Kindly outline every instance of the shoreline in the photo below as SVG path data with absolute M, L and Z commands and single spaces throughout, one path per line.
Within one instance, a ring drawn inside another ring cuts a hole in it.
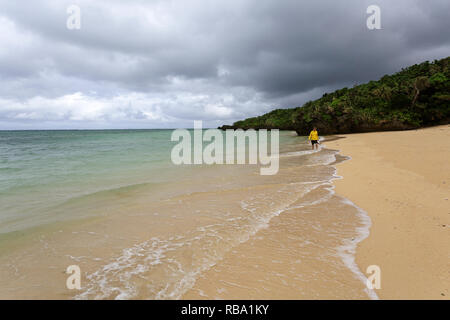
M 356 255 L 356 263 L 363 274 L 367 277 L 366 268 L 371 265 L 378 265 L 381 270 L 381 289 L 374 290 L 380 299 L 449 299 L 450 293 L 449 255 L 450 249 L 448 238 L 450 213 L 449 208 L 450 166 L 448 162 L 450 155 L 450 126 L 445 125 L 416 130 L 351 134 L 338 136 L 344 138 L 325 141 L 326 147 L 338 150 L 341 155 L 351 157 L 348 161 L 337 164 L 337 174 L 344 178 L 333 180 L 336 193 L 346 198 L 367 213 L 372 221 L 369 236 L 357 244 Z
M 353 273 L 357 268 L 352 258 L 357 243 L 350 240 L 359 236 L 358 227 L 365 225 L 358 220 L 358 213 L 354 207 L 344 202 L 333 191 L 331 180 L 336 174 L 335 163 L 344 159 L 336 156 L 337 151 L 325 149 L 318 152 L 311 152 L 305 138 L 297 136 L 291 132 L 283 132 L 281 142 L 280 172 L 275 176 L 260 176 L 258 166 L 206 166 L 183 171 L 182 178 L 168 184 L 156 194 L 153 184 L 88 195 L 59 207 L 59 212 L 90 215 L 99 218 L 79 223 L 62 222 L 51 228 L 41 228 L 30 234 L 23 230 L 12 240 L 18 247 L 0 256 L 1 297 L 27 299 L 257 299 L 367 299 L 363 283 Z M 75 264 L 82 270 L 82 292 L 74 292 L 66 288 L 66 267 Z M 347 254 L 351 254 L 353 270 L 345 263 Z
M 386 218 L 392 210 L 388 205 L 401 203 L 409 205 L 409 211 L 418 206 L 413 200 L 421 199 L 414 192 L 421 192 L 428 206 L 424 212 L 442 212 L 435 222 L 448 226 L 447 208 L 440 197 L 447 196 L 450 177 L 442 177 L 450 169 L 445 161 L 450 155 L 449 126 L 432 127 L 431 139 L 420 130 L 412 137 L 413 132 L 373 133 L 325 137 L 323 150 L 311 152 L 304 138 L 295 136 L 285 141 L 279 174 L 271 177 L 256 175 L 258 168 L 242 167 L 221 167 L 202 170 L 203 174 L 187 184 L 177 181 L 181 191 L 203 186 L 204 180 L 221 181 L 212 189 L 197 188 L 195 192 L 167 194 L 167 198 L 149 205 L 148 193 L 154 189 L 127 189 L 127 193 L 111 194 L 107 201 L 115 211 L 85 223 L 62 223 L 49 230 L 42 230 L 18 239 L 24 246 L 2 256 L 2 288 L 0 296 L 22 298 L 65 298 L 196 299 L 394 299 L 436 298 L 436 294 L 445 293 L 440 299 L 448 299 L 448 236 L 446 228 L 434 238 L 435 226 L 430 231 L 421 224 L 408 225 L 402 218 L 410 213 Z M 84 271 L 83 290 L 79 295 L 67 290 L 65 268 L 75 263 Z M 382 290 L 368 290 L 365 286 L 367 265 L 379 265 L 382 272 L 381 282 Z M 419 163 L 414 162 L 417 146 L 435 147 L 436 134 L 443 140 L 438 152 L 421 154 Z M 87 202 L 77 202 L 74 208 L 108 208 L 94 198 Z M 401 198 L 403 190 L 415 196 L 405 200 Z M 423 159 L 432 164 L 431 168 L 418 166 Z M 142 288 L 142 275 L 152 280 Z M 415 242 L 416 233 L 424 246 L 419 248 Z M 182 215 L 177 215 L 182 202 L 186 208 Z M 389 191 L 388 197 L 380 192 L 380 185 Z M 422 282 L 422 269 L 430 273 Z M 384 205 L 380 213 L 376 209 L 380 203 Z M 225 179 L 232 173 L 233 183 Z M 409 263 L 414 268 L 404 271 Z M 375 197 L 379 194 L 385 196 L 380 200 Z M 436 187 L 442 180 L 448 183 Z M 391 221 L 396 231 L 392 235 Z M 399 157 L 395 148 L 405 157 Z M 384 197 L 391 201 L 383 204 Z M 127 207 L 126 215 L 120 210 Z M 408 256 L 397 256 L 399 252 Z

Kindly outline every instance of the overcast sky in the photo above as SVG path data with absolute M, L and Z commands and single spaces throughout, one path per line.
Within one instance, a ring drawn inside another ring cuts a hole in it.
M 0 129 L 143 128 L 163 128 L 192 127 L 194 120 L 204 120 L 204 126 L 214 127 L 279 108 L 295 107 L 335 89 L 374 80 L 412 64 L 450 56 L 450 0 L 391 0 L 375 1 L 353 0 L 217 0 L 213 1 L 201 0 L 68 0 L 0 0 Z M 381 30 L 368 30 L 366 8 L 373 3 L 381 8 Z M 69 14 L 65 11 L 73 3 L 81 8 L 81 29 L 69 30 L 66 25 Z

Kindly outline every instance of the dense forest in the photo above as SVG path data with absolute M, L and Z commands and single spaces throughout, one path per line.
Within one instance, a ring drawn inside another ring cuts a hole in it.
M 222 126 L 221 129 L 235 128 L 250 129 L 271 129 L 294 130 L 300 135 L 307 135 L 313 126 L 316 126 L 321 134 L 326 134 L 411 129 L 438 124 L 450 123 L 450 74 L 449 67 L 450 57 L 443 59 L 414 65 L 392 75 L 386 75 L 377 81 L 373 81 L 350 88 L 343 88 L 332 93 L 326 93 L 319 99 L 305 103 L 302 107 L 290 109 L 278 109 L 263 115 L 236 122 L 231 126 Z

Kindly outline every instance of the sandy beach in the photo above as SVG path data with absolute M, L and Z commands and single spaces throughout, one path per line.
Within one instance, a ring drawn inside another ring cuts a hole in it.
M 80 144 L 93 146 L 80 148 L 80 158 L 91 151 L 94 162 L 71 169 L 72 184 L 65 184 L 68 200 L 60 200 L 45 196 L 44 207 L 39 207 L 47 220 L 38 220 L 40 211 L 22 223 L 43 222 L 27 228 L 11 223 L 11 231 L 2 235 L 0 243 L 0 299 L 351 299 L 449 299 L 449 186 L 450 126 L 441 126 L 415 131 L 352 134 L 324 142 L 320 150 L 312 152 L 306 138 L 291 132 L 281 132 L 280 171 L 274 176 L 260 176 L 258 166 L 205 166 L 174 169 L 159 163 L 136 168 L 132 163 L 142 163 L 147 154 L 139 152 L 141 143 L 125 155 L 122 151 L 135 139 L 159 140 L 162 144 L 160 149 L 153 145 L 154 156 L 169 152 L 163 148 L 171 132 L 126 132 L 118 138 L 116 132 L 44 132 L 33 146 L 38 158 L 49 140 L 59 140 L 54 157 L 44 158 L 54 169 L 62 155 L 67 154 L 67 162 L 74 159 L 72 139 L 64 139 L 66 134 L 77 135 Z M 370 264 L 381 267 L 381 290 L 368 291 L 365 285 L 366 269 Z M 81 290 L 68 290 L 66 267 L 77 264 L 82 272 Z M 34 192 L 18 192 L 24 204 L 34 203 L 38 191 L 48 194 L 54 184 L 63 196 L 59 178 Z M 121 169 L 113 179 L 123 183 L 111 189 L 109 177 L 97 172 L 96 163 L 106 163 L 102 157 L 113 158 L 104 174 Z M 98 143 L 114 147 L 118 151 L 97 155 Z M 86 188 L 86 174 L 95 175 L 93 189 Z M 153 180 L 155 167 L 159 173 L 162 182 Z M 15 198 L 11 196 L 7 199 L 16 206 Z M 84 190 L 86 194 L 73 193 L 78 189 Z
M 359 244 L 356 253 L 356 262 L 363 273 L 369 265 L 378 265 L 381 269 L 381 289 L 376 291 L 380 299 L 449 299 L 450 295 L 450 164 L 450 126 L 445 125 L 412 131 L 386 132 L 341 135 L 342 139 L 324 143 L 329 148 L 340 150 L 341 155 L 351 156 L 350 160 L 337 165 L 338 174 L 344 179 L 335 180 L 336 192 L 350 200 L 368 213 L 372 221 L 370 236 Z

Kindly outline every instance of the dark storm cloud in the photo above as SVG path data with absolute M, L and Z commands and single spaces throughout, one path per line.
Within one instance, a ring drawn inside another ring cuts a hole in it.
M 53 126 L 66 125 L 74 120 L 79 124 L 98 121 L 100 125 L 138 126 L 173 126 L 186 123 L 192 119 L 205 119 L 212 125 L 262 113 L 277 107 L 292 107 L 321 96 L 324 92 L 378 78 L 411 64 L 448 56 L 450 51 L 449 1 L 441 0 L 421 1 L 407 0 L 391 1 L 331 0 L 301 1 L 247 0 L 225 1 L 190 0 L 176 1 L 101 1 L 74 0 L 10 1 L 0 1 L 0 49 L 0 123 L 18 124 L 22 121 L 39 121 L 52 119 Z M 373 3 L 381 7 L 381 30 L 368 30 L 366 26 L 366 8 Z M 81 8 L 81 30 L 66 29 L 67 7 L 73 3 Z

